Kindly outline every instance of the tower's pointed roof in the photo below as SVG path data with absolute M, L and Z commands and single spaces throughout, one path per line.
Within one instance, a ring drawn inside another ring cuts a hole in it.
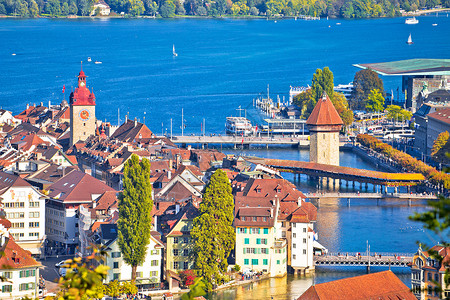
M 343 122 L 338 113 L 327 94 L 324 91 L 323 97 L 317 103 L 311 114 L 305 124 L 312 125 L 343 125 Z

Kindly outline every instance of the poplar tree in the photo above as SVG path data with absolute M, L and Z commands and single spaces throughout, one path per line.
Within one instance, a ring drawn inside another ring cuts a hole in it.
M 151 197 L 150 170 L 150 164 L 149 160 L 144 158 L 140 162 L 138 156 L 133 154 L 129 160 L 125 163 L 123 181 L 123 190 L 119 195 L 119 203 L 118 238 L 118 243 L 122 253 L 124 261 L 132 267 L 132 280 L 136 280 L 136 272 L 137 266 L 143 264 L 150 239 L 151 225 L 152 218 L 151 213 L 153 202 Z
M 234 217 L 234 205 L 230 182 L 225 172 L 221 170 L 217 170 L 212 176 L 210 181 L 206 187 L 203 195 L 203 199 L 199 206 L 199 216 L 193 220 L 193 227 L 191 231 L 191 236 L 193 239 L 193 254 L 195 261 L 195 268 L 198 272 L 198 275 L 203 277 L 207 289 L 211 290 L 214 284 L 220 284 L 224 281 L 222 274 L 226 272 L 228 265 L 227 259 L 235 243 L 235 232 L 232 224 Z

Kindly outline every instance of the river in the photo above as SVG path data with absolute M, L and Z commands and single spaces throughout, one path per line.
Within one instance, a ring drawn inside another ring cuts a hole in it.
M 450 31 L 450 19 L 443 12 L 438 16 L 420 16 L 418 25 L 404 25 L 404 18 L 361 20 L 330 20 L 310 21 L 280 20 L 276 22 L 263 20 L 196 19 L 162 20 L 134 19 L 93 19 L 73 20 L 44 19 L 28 20 L 0 19 L 0 61 L 2 66 L 0 95 L 1 107 L 19 114 L 27 103 L 60 103 L 76 85 L 81 60 L 88 84 L 94 91 L 97 102 L 96 111 L 98 119 L 107 120 L 114 124 L 125 119 L 125 113 L 144 121 L 157 134 L 169 132 L 172 118 L 173 134 L 180 133 L 181 110 L 184 109 L 185 134 L 200 133 L 202 123 L 205 118 L 206 133 L 224 133 L 225 118 L 236 113 L 238 106 L 246 108 L 251 119 L 256 117 L 256 111 L 252 107 L 252 99 L 265 92 L 269 83 L 271 95 L 287 96 L 290 85 L 308 85 L 315 70 L 327 66 L 334 72 L 335 84 L 351 82 L 357 69 L 351 64 L 377 62 L 417 58 L 444 58 L 450 51 L 450 39 L 444 38 Z M 410 207 L 402 203 L 382 201 L 378 206 L 375 200 L 352 200 L 350 207 L 344 200 L 321 201 L 316 227 L 320 242 L 332 252 L 364 252 L 368 241 L 372 252 L 416 252 L 418 240 L 433 245 L 437 240 L 421 229 L 420 225 L 408 220 L 408 216 L 425 208 L 420 202 Z M 213 299 L 292 299 L 297 297 L 312 284 L 362 274 L 365 270 L 319 269 L 314 278 L 286 277 L 282 279 L 273 279 L 216 293 Z M 308 160 L 308 151 L 287 149 L 252 149 L 243 151 L 257 156 L 301 160 Z M 376 168 L 351 152 L 341 152 L 341 165 L 370 169 Z M 401 86 L 401 79 L 396 77 L 383 77 L 387 91 Z M 408 270 L 397 270 L 405 283 L 409 284 Z M 315 189 L 304 181 L 297 184 L 302 191 Z M 405 45 L 409 32 L 413 35 L 414 45 Z M 178 57 L 172 57 L 172 45 L 176 46 Z M 65 95 L 61 92 L 64 84 L 67 90 Z M 85 62 L 90 56 L 94 62 Z M 287 179 L 292 180 L 292 175 L 286 174 Z M 93 64 L 97 60 L 103 64 Z

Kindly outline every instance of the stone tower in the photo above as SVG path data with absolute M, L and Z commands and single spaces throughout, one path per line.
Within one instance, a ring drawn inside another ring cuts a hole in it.
M 339 165 L 339 132 L 342 128 L 343 122 L 331 101 L 326 93 L 324 93 L 322 98 L 317 103 L 306 123 L 308 126 L 310 133 L 310 162 L 333 165 Z
M 96 105 L 94 93 L 89 90 L 86 86 L 86 76 L 82 69 L 81 70 L 78 76 L 78 87 L 70 95 L 70 146 L 71 146 L 79 141 L 85 141 L 90 135 L 94 135 L 96 128 L 95 105 Z

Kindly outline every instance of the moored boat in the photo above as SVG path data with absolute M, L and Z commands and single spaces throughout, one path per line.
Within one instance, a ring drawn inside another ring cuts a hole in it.
M 418 20 L 414 17 L 410 18 L 408 18 L 405 20 L 405 24 L 413 25 L 414 24 L 418 24 L 419 22 L 419 20 Z

